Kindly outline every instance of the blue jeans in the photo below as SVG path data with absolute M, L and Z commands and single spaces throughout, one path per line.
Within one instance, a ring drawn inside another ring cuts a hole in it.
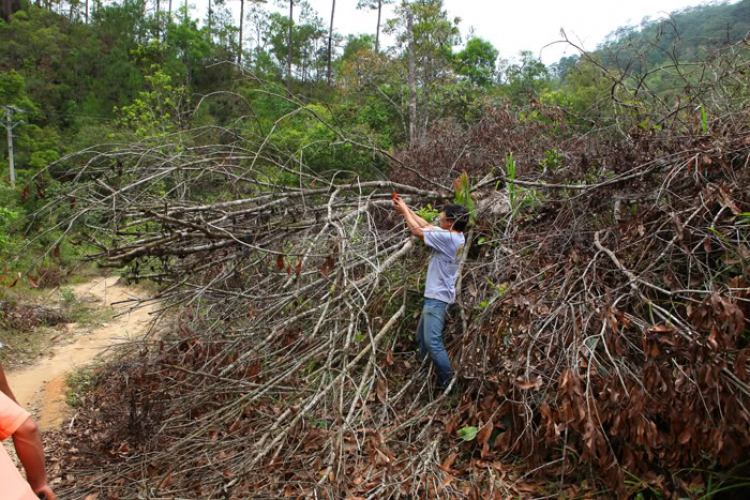
M 423 360 L 429 354 L 435 365 L 439 384 L 442 390 L 447 388 L 451 381 L 453 373 L 449 359 L 443 341 L 442 335 L 448 304 L 439 300 L 426 298 L 417 330 L 417 340 L 420 352 L 420 359 Z

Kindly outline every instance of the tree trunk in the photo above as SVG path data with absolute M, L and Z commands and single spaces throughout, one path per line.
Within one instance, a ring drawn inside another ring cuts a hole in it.
M 290 5 L 289 20 L 288 50 L 287 67 L 287 91 L 290 95 L 291 93 L 292 63 L 292 52 L 293 20 L 293 10 L 294 0 L 289 0 Z
M 212 35 L 211 37 L 212 29 L 212 4 L 211 0 L 209 0 L 208 9 L 208 27 L 209 45 L 212 45 Z
M 330 25 L 328 44 L 328 57 L 327 74 L 327 78 L 328 86 L 331 87 L 331 79 L 332 47 L 332 39 L 333 35 L 334 19 L 336 0 L 332 0 L 332 9 Z
M 13 123 L 12 119 L 13 111 L 10 107 L 6 107 L 6 111 L 7 123 L 6 127 L 7 131 L 8 156 L 9 162 L 9 167 L 10 183 L 11 187 L 15 187 L 15 174 L 14 159 L 13 136 Z M 6 0 L 3 4 L 7 7 L 11 0 Z M 10 8 L 4 12 L 10 13 Z
M 89 24 L 89 0 L 86 0 L 85 3 L 85 23 L 88 24 Z
M 378 0 L 378 17 L 376 33 L 375 50 L 376 54 L 379 53 L 379 36 L 381 23 L 382 5 L 382 0 Z
M 241 8 L 240 16 L 239 37 L 238 57 L 237 61 L 240 66 L 242 62 L 243 38 L 243 34 L 244 12 L 244 0 L 240 0 Z
M 417 139 L 417 110 L 415 80 L 415 44 L 413 28 L 413 13 L 409 5 L 407 15 L 407 27 L 409 39 L 408 72 L 408 78 L 410 98 L 409 108 L 410 124 L 409 128 L 410 140 L 410 147 L 415 147 Z
M 3 18 L 8 24 L 10 23 L 11 9 L 11 0 L 3 0 Z

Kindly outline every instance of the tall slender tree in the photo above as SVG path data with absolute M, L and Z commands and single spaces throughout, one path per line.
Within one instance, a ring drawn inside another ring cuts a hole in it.
M 243 42 L 243 38 L 244 16 L 244 0 L 240 0 L 240 4 L 241 8 L 240 13 L 239 36 L 238 51 L 238 55 L 237 60 L 239 66 L 242 62 Z
M 377 10 L 378 12 L 377 25 L 376 32 L 375 49 L 376 53 L 379 52 L 379 34 L 381 30 L 381 25 L 382 9 L 383 5 L 390 4 L 394 3 L 394 0 L 359 0 L 357 6 L 358 9 L 362 9 Z
M 332 50 L 332 46 L 334 23 L 334 19 L 336 3 L 336 0 L 332 0 L 332 7 L 330 23 L 329 35 L 328 39 L 327 70 L 327 81 L 330 88 L 331 85 L 331 75 Z
M 288 93 L 291 93 L 292 67 L 293 44 L 294 10 L 294 5 L 300 0 L 276 0 L 281 5 L 288 3 L 289 9 L 289 18 L 288 41 L 287 66 L 287 80 L 286 84 Z
M 406 8 L 407 24 L 408 48 L 408 76 L 409 92 L 410 96 L 409 101 L 410 131 L 410 146 L 415 146 L 417 138 L 417 122 L 416 83 L 415 48 L 415 40 L 413 24 L 413 12 L 410 5 L 404 1 L 404 7 Z
M 443 104 L 438 97 L 444 90 L 445 86 L 455 82 L 455 56 L 452 48 L 460 43 L 459 18 L 449 17 L 444 7 L 444 0 L 402 0 L 396 11 L 397 17 L 387 22 L 385 31 L 396 35 L 396 46 L 403 49 L 403 57 L 408 65 L 410 136 L 410 144 L 415 145 L 419 140 L 424 139 L 429 128 L 430 120 L 441 114 Z

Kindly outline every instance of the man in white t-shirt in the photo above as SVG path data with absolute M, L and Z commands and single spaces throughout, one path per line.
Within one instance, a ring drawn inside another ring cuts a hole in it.
M 453 371 L 443 342 L 442 333 L 448 306 L 455 300 L 455 284 L 465 242 L 464 232 L 469 221 L 469 211 L 461 205 L 447 205 L 444 212 L 440 214 L 439 226 L 432 226 L 408 208 L 401 198 L 397 197 L 394 200 L 395 209 L 402 214 L 412 234 L 421 239 L 432 249 L 428 270 L 424 296 L 425 300 L 416 336 L 422 360 L 429 354 L 435 365 L 441 390 L 447 389 L 453 377 Z

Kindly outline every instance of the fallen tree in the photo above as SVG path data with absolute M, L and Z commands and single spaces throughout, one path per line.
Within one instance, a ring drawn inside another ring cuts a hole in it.
M 80 164 L 78 186 L 62 200 L 76 209 L 61 225 L 101 250 L 90 258 L 117 269 L 127 265 L 129 280 L 151 280 L 160 286 L 152 299 L 173 313 L 163 336 L 154 337 L 107 370 L 69 430 L 76 449 L 59 463 L 76 478 L 64 479 L 63 496 L 78 499 L 94 493 L 111 497 L 263 497 L 294 496 L 391 498 L 444 495 L 494 499 L 557 487 L 569 494 L 589 495 L 606 485 L 622 497 L 645 487 L 667 494 L 699 492 L 708 471 L 726 470 L 748 458 L 748 260 L 750 131 L 747 110 L 717 106 L 714 120 L 702 127 L 686 118 L 679 102 L 671 131 L 641 128 L 624 102 L 611 133 L 559 133 L 566 120 L 561 109 L 534 104 L 538 119 L 529 120 L 502 108 L 491 108 L 477 125 L 466 130 L 441 123 L 427 142 L 396 156 L 372 149 L 392 162 L 389 180 L 348 172 L 319 173 L 307 168 L 297 151 L 275 150 L 269 136 L 252 139 L 214 128 L 210 132 L 229 140 L 197 144 L 205 129 L 130 145 L 93 148 L 53 165 Z M 435 393 L 427 364 L 420 367 L 411 338 L 419 311 L 424 253 L 391 212 L 393 190 L 417 207 L 472 194 L 477 218 L 467 243 L 453 322 L 446 330 L 449 351 L 462 381 L 458 396 Z M 721 77 L 695 99 L 727 93 Z M 475 181 L 473 187 L 453 179 L 463 170 Z M 297 111 L 326 123 L 302 104 Z M 344 137 L 339 144 L 369 145 Z

